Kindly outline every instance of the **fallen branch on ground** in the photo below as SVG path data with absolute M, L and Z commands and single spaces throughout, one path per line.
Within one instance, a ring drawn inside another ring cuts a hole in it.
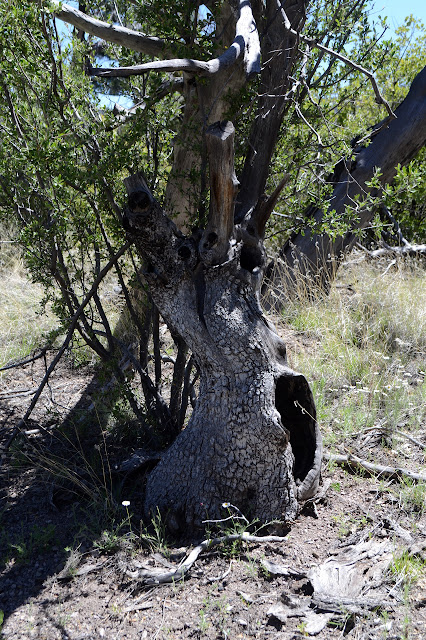
M 187 557 L 177 568 L 167 572 L 161 572 L 144 568 L 135 572 L 128 571 L 127 575 L 141 582 L 146 585 L 158 585 L 176 582 L 184 578 L 188 572 L 195 563 L 202 552 L 225 543 L 238 541 L 263 543 L 264 542 L 283 542 L 288 538 L 285 536 L 257 536 L 244 532 L 240 534 L 233 534 L 205 540 L 192 550 Z
M 339 454 L 339 455 L 324 452 L 323 456 L 324 460 L 332 462 L 353 469 L 363 470 L 368 472 L 373 475 L 379 475 L 399 480 L 406 478 L 417 481 L 426 482 L 426 475 L 413 472 L 411 470 L 399 467 L 395 467 L 384 465 L 375 464 L 362 459 L 352 454 L 344 455 Z
M 33 356 L 26 359 L 11 363 L 8 364 L 0 368 L 0 371 L 4 371 L 26 365 L 26 364 L 31 363 L 40 358 L 46 355 L 47 351 L 52 348 L 50 347 L 45 347 L 37 354 Z
M 362 249 L 365 255 L 371 258 L 377 258 L 394 255 L 403 257 L 407 256 L 414 257 L 414 256 L 426 254 L 426 244 L 406 244 L 402 246 L 391 246 L 386 244 L 382 248 L 370 251 L 358 243 L 357 244 L 358 248 Z

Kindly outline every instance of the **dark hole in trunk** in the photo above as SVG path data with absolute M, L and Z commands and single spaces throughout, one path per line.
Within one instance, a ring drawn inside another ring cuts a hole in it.
M 282 376 L 277 379 L 275 393 L 275 405 L 280 414 L 283 425 L 290 433 L 290 441 L 295 459 L 294 468 L 294 475 L 295 479 L 303 480 L 313 465 L 316 448 L 316 437 L 315 433 L 316 419 L 316 413 L 313 398 L 308 384 L 303 376 Z
M 252 272 L 256 267 L 260 267 L 262 264 L 262 255 L 257 247 L 252 247 L 245 245 L 241 249 L 240 263 L 241 267 L 246 270 Z

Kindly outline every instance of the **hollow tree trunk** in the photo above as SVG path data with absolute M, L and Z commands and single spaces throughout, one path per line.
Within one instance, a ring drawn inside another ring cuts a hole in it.
M 247 220 L 247 227 L 233 225 L 233 204 L 236 190 L 233 169 L 232 145 L 233 129 L 227 123 L 213 131 L 208 142 L 211 191 L 211 208 L 208 225 L 202 234 L 185 237 L 167 217 L 138 178 L 128 179 L 126 185 L 130 195 L 126 221 L 128 233 L 149 265 L 145 276 L 152 296 L 166 322 L 186 343 L 193 353 L 200 370 L 200 387 L 197 405 L 186 428 L 178 436 L 149 476 L 146 488 L 146 511 L 153 514 L 158 508 L 174 529 L 201 527 L 203 519 L 222 517 L 222 502 L 230 502 L 246 514 L 265 522 L 275 519 L 289 520 L 295 517 L 300 503 L 315 492 L 318 486 L 321 457 L 321 440 L 316 422 L 314 402 L 306 378 L 288 368 L 284 343 L 262 313 L 258 295 L 265 263 L 263 246 L 253 220 Z

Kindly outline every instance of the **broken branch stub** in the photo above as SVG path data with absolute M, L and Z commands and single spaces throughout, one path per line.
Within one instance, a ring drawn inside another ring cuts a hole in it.
M 206 144 L 209 162 L 210 174 L 210 206 L 208 222 L 201 239 L 199 250 L 202 261 L 206 264 L 211 265 L 221 264 L 227 259 L 230 247 L 230 240 L 233 232 L 234 220 L 234 203 L 239 184 L 235 174 L 234 165 L 234 138 L 235 130 L 233 124 L 229 120 L 212 124 L 206 131 Z

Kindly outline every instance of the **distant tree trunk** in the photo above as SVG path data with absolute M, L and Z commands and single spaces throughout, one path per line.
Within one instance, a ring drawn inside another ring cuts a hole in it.
M 336 211 L 337 215 L 344 213 L 346 207 L 356 207 L 356 197 L 375 192 L 365 184 L 372 179 L 377 169 L 380 169 L 380 183 L 384 185 L 391 182 L 395 175 L 397 165 L 405 166 L 426 143 L 426 66 L 414 79 L 407 97 L 396 110 L 397 119 L 381 130 L 374 136 L 369 146 L 355 149 L 353 158 L 341 163 L 337 166 L 333 179 L 335 186 L 329 206 Z M 333 239 L 328 234 L 313 234 L 310 226 L 290 238 L 280 251 L 281 264 L 272 272 L 272 289 L 281 289 L 280 298 L 283 305 L 282 288 L 290 295 L 298 279 L 307 278 L 308 283 L 315 284 L 327 291 L 344 254 L 354 246 L 357 237 L 354 232 L 367 228 L 371 222 L 376 212 L 370 208 L 360 207 L 358 220 L 354 220 L 353 231 Z M 306 218 L 314 224 L 321 224 L 324 215 L 322 210 L 310 207 L 305 214 Z
M 200 383 L 198 400 L 189 423 L 166 452 L 149 476 L 146 489 L 146 511 L 153 513 L 158 507 L 172 528 L 201 527 L 204 519 L 222 517 L 222 502 L 231 502 L 246 514 L 266 522 L 274 519 L 291 520 L 297 513 L 300 502 L 315 493 L 318 485 L 321 460 L 321 439 L 316 422 L 314 401 L 306 379 L 287 366 L 285 345 L 262 313 L 258 295 L 265 265 L 265 254 L 262 243 L 255 231 L 255 220 L 248 220 L 247 227 L 234 227 L 233 214 L 236 183 L 233 171 L 233 127 L 229 122 L 209 128 L 207 139 L 210 169 L 211 205 L 208 224 L 202 233 L 184 236 L 167 217 L 139 176 L 128 179 L 129 206 L 126 219 L 127 232 L 149 265 L 145 276 L 152 296 L 166 322 L 186 343 L 193 353 L 200 370 Z

